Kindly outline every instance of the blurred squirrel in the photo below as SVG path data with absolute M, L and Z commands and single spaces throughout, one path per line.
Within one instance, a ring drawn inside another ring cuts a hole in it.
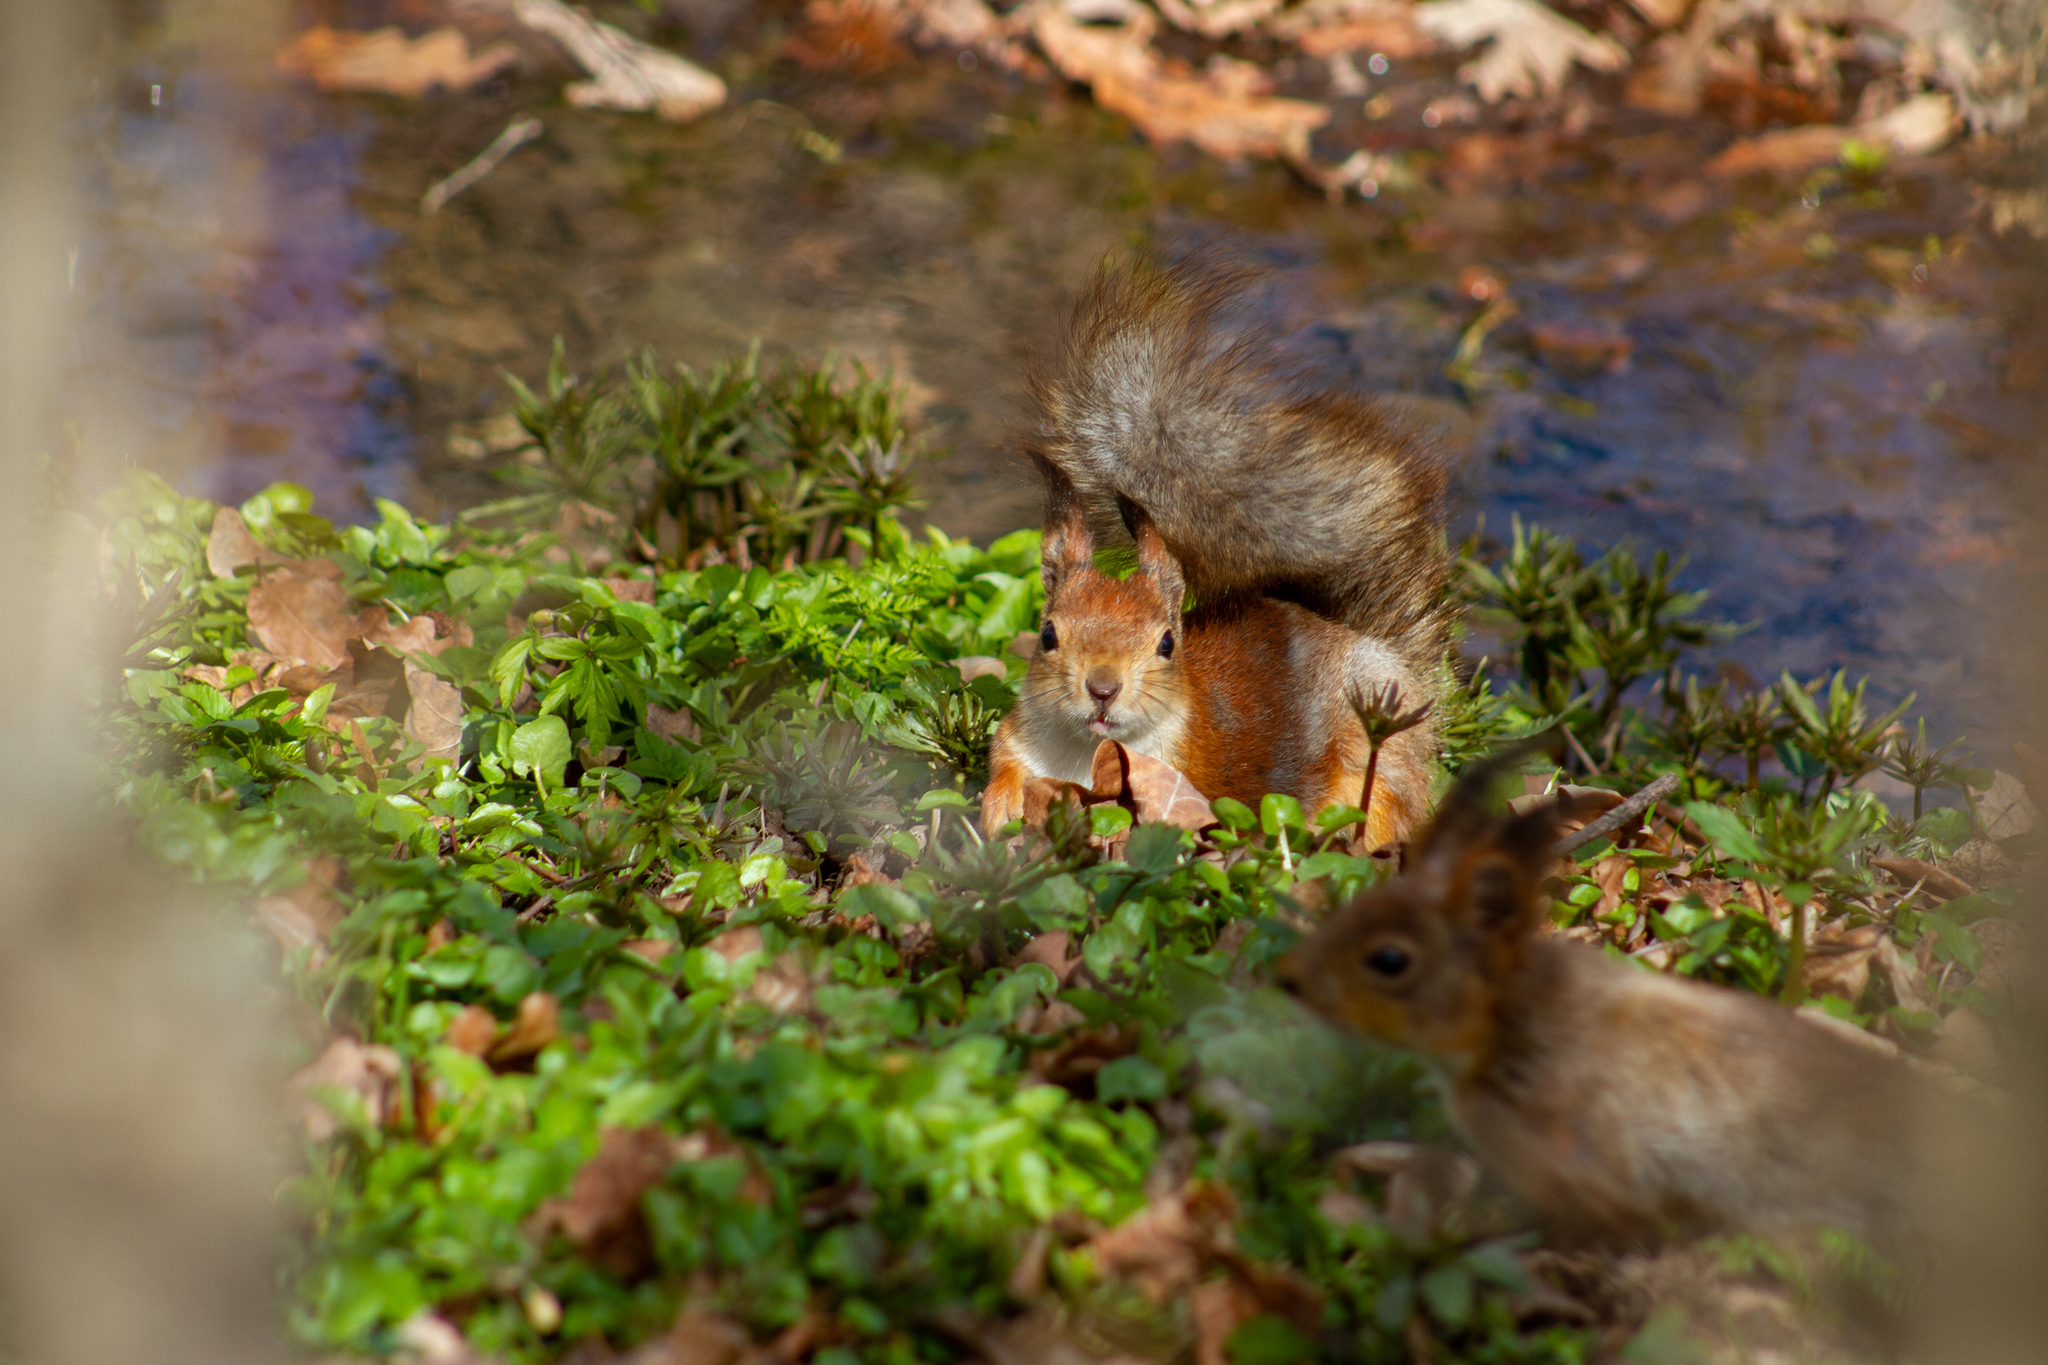
M 1553 860 L 1561 806 L 1554 802 L 1517 817 L 1490 817 L 1483 796 L 1507 760 L 1495 759 L 1464 776 L 1410 852 L 1407 874 L 1343 907 L 1277 965 L 1277 980 L 1319 1013 L 1424 1056 L 1438 1077 L 1453 1121 L 1482 1159 L 1565 1235 L 1634 1244 L 1705 1231 L 1834 1228 L 1897 1250 L 1919 1233 L 1911 1204 L 1918 1083 L 1901 1064 L 1756 995 L 1661 974 L 1545 933 L 1543 881 Z
M 1214 256 L 1175 266 L 1106 270 L 1077 308 L 1057 362 L 1032 380 L 1040 420 L 1030 454 L 1046 485 L 1043 631 L 1018 704 L 996 732 L 982 820 L 991 832 L 1022 813 L 1024 782 L 1034 775 L 1087 783 L 1099 741 L 1111 738 L 1177 767 L 1206 797 L 1255 802 L 1268 791 L 1295 795 L 1311 813 L 1334 801 L 1359 802 L 1368 749 L 1355 703 L 1394 683 L 1405 711 L 1436 697 L 1450 618 L 1440 520 L 1444 473 L 1396 423 L 1360 398 L 1318 391 L 1280 360 L 1280 337 L 1250 316 L 1258 272 Z M 1384 743 L 1366 835 L 1374 845 L 1403 837 L 1426 813 L 1435 730 L 1424 722 Z M 1119 580 L 1094 562 L 1114 517 L 1136 547 L 1137 572 Z

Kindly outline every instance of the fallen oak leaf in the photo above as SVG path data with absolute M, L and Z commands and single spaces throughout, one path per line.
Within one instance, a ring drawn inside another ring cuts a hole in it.
M 567 86 L 563 94 L 576 107 L 637 111 L 653 110 L 661 119 L 684 122 L 723 104 L 728 91 L 720 78 L 675 54 L 643 43 L 611 25 L 600 23 L 556 0 L 510 0 L 511 11 L 523 25 L 554 38 L 590 75 L 592 79 Z
M 1228 62 L 1202 77 L 1172 71 L 1149 43 L 1158 23 L 1155 13 L 1131 0 L 1049 0 L 1032 11 L 1031 30 L 1041 49 L 1066 78 L 1090 86 L 1099 105 L 1131 119 L 1153 142 L 1187 141 L 1220 158 L 1277 156 L 1304 163 L 1309 160 L 1309 133 L 1329 122 L 1330 110 L 1316 103 L 1250 94 L 1235 67 Z
M 626 1280 L 636 1279 L 653 1265 L 652 1238 L 641 1208 L 642 1196 L 661 1182 L 686 1153 L 685 1141 L 657 1126 L 603 1129 L 596 1153 L 579 1168 L 566 1194 L 545 1200 L 527 1222 L 527 1233 L 538 1240 L 558 1231 L 578 1253 L 600 1269 Z
M 1472 85 L 1489 104 L 1511 95 L 1527 98 L 1558 93 L 1574 62 L 1599 71 L 1618 71 L 1629 64 L 1628 51 L 1608 35 L 1592 33 L 1533 0 L 1431 0 L 1414 8 L 1415 23 L 1425 32 L 1454 47 L 1467 47 L 1492 40 L 1487 52 L 1458 69 L 1458 78 Z
M 360 1104 L 361 1117 L 373 1128 L 382 1128 L 394 1109 L 393 1102 L 402 1064 L 398 1053 L 386 1045 L 366 1045 L 348 1037 L 338 1037 L 312 1062 L 287 1079 L 284 1091 L 308 1137 L 319 1143 L 333 1137 L 342 1127 L 333 1105 Z
M 420 743 L 424 749 L 423 759 L 440 759 L 452 762 L 460 757 L 464 718 L 460 688 L 408 661 L 404 664 L 404 677 L 409 700 L 403 730 L 407 737 Z
M 269 654 L 333 670 L 349 660 L 347 645 L 355 630 L 346 591 L 340 581 L 341 569 L 332 559 L 283 562 L 251 586 L 246 609 L 250 632 Z
M 1221 38 L 1258 25 L 1280 9 L 1285 0 L 1155 0 L 1156 7 L 1165 18 L 1179 28 L 1211 38 Z
M 1066 930 L 1054 930 L 1041 933 L 1025 944 L 1016 956 L 1016 963 L 1037 963 L 1052 971 L 1060 987 L 1064 988 L 1073 974 L 1084 960 L 1078 952 L 1070 956 L 1071 936 Z
M 682 1309 L 668 1332 L 648 1342 L 624 1358 L 624 1365 L 738 1365 L 755 1360 L 760 1355 L 745 1327 L 729 1317 L 695 1305 L 689 1305 Z
M 1249 1286 L 1236 1278 L 1227 1276 L 1195 1285 L 1187 1295 L 1189 1314 L 1195 1330 L 1195 1365 L 1230 1365 L 1226 1344 L 1236 1329 L 1261 1312 L 1262 1305 Z
M 232 578 L 240 568 L 253 564 L 285 562 L 286 557 L 261 545 L 255 538 L 239 512 L 232 508 L 222 507 L 217 510 L 208 538 L 206 556 L 209 571 L 217 578 Z
M 1834 996 L 1853 1002 L 1861 996 L 1868 981 L 1872 964 L 1879 951 L 1879 940 L 1889 937 L 1884 926 L 1873 924 L 1852 927 L 1832 922 L 1820 930 L 1808 947 L 1803 972 L 1804 980 L 1810 994 Z
M 417 97 L 436 85 L 459 91 L 482 82 L 518 60 L 517 52 L 507 44 L 496 44 L 472 56 L 465 35 L 453 28 L 437 29 L 414 39 L 395 26 L 367 32 L 340 31 L 321 25 L 303 32 L 277 52 L 275 61 L 279 71 L 311 80 L 324 91 L 362 91 Z
M 449 1023 L 441 1038 L 443 1044 L 470 1055 L 482 1058 L 490 1051 L 499 1031 L 499 1021 L 491 1011 L 481 1006 L 472 1004 L 463 1008 Z
M 556 997 L 546 992 L 535 991 L 523 996 L 516 1010 L 513 1024 L 494 1041 L 485 1056 L 493 1065 L 501 1068 L 531 1058 L 560 1035 L 560 1005 Z
M 651 701 L 646 708 L 647 728 L 661 738 L 672 742 L 680 739 L 695 742 L 700 739 L 700 731 L 694 716 L 688 709 L 672 710 Z

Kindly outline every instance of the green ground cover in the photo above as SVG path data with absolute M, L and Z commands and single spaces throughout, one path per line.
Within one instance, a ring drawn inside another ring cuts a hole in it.
M 1037 533 L 1023 530 L 984 548 L 900 527 L 917 440 L 887 384 L 740 363 L 701 377 L 647 363 L 612 383 L 555 375 L 520 400 L 532 446 L 518 497 L 454 526 L 427 525 L 388 503 L 376 525 L 332 528 L 286 485 L 223 513 L 139 474 L 93 509 L 141 625 L 123 675 L 103 700 L 110 800 L 151 856 L 241 905 L 278 941 L 299 1078 L 284 1290 L 292 1335 L 312 1353 L 391 1355 L 432 1312 L 482 1356 L 516 1362 L 687 1337 L 828 1365 L 968 1359 L 1058 1305 L 1062 1334 L 1088 1352 L 1168 1359 L 1216 1332 L 1190 1316 L 1189 1284 L 1232 1287 L 1223 1352 L 1241 1365 L 1408 1359 L 1416 1344 L 1469 1361 L 1580 1361 L 1602 1329 L 1541 1308 L 1516 1236 L 1482 1220 L 1386 1218 L 1387 1181 L 1330 1157 L 1356 1142 L 1445 1135 L 1417 1066 L 1331 1034 L 1259 986 L 1261 971 L 1328 900 L 1383 874 L 1341 849 L 1342 823 L 1273 797 L 1204 836 L 1097 807 L 1027 850 L 980 840 L 972 827 L 987 738 L 1025 668 L 1007 645 L 1038 622 Z M 1622 849 L 1598 840 L 1556 891 L 1558 924 L 1669 969 L 1792 998 L 1814 989 L 1841 1018 L 1924 1039 L 1959 1002 L 1996 1009 L 1967 984 L 1983 952 L 1968 923 L 2001 910 L 1995 888 L 1942 906 L 1881 889 L 1871 856 L 1944 857 L 1978 833 L 1968 808 L 1899 816 L 1850 783 L 1882 765 L 1919 787 L 1992 780 L 1904 738 L 1844 680 L 1737 695 L 1673 671 L 1719 633 L 1667 570 L 1518 528 L 1511 546 L 1464 549 L 1468 594 L 1516 640 L 1521 684 L 1500 693 L 1483 673 L 1445 698 L 1446 768 L 1561 718 L 1601 786 L 1681 772 L 1691 831 Z M 1907 1001 L 1884 976 L 1814 979 L 1775 922 L 1787 913 L 1878 932 L 1958 966 L 1950 990 Z M 1190 1227 L 1172 1271 L 1102 1234 L 1178 1213 Z M 995 657 L 1003 671 L 962 681 L 965 657 Z

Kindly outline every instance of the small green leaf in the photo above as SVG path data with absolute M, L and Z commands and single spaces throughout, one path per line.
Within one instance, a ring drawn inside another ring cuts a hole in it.
M 1305 820 L 1299 800 L 1291 795 L 1276 793 L 1269 793 L 1262 797 L 1259 810 L 1259 826 L 1267 836 L 1278 836 L 1283 827 L 1291 830 L 1305 830 Z
M 1470 1319 L 1474 1303 L 1474 1284 L 1472 1272 L 1460 1263 L 1437 1267 L 1423 1276 L 1419 1285 L 1421 1295 L 1432 1316 L 1448 1328 L 1460 1328 Z
M 560 788 L 567 764 L 574 755 L 566 723 L 557 715 L 547 715 L 518 727 L 510 741 L 509 752 L 516 774 L 532 775 L 540 786 Z
M 1219 797 L 1211 803 L 1212 812 L 1227 827 L 1236 831 L 1248 831 L 1257 825 L 1259 817 L 1248 807 L 1230 797 Z
M 1157 1065 L 1136 1055 L 1119 1058 L 1104 1065 L 1096 1075 L 1096 1095 L 1104 1104 L 1124 1101 L 1155 1101 L 1165 1098 L 1169 1090 L 1168 1077 Z
M 1714 804 L 1696 801 L 1686 804 L 1687 813 L 1705 834 L 1727 854 L 1752 863 L 1765 861 L 1765 851 L 1735 812 Z

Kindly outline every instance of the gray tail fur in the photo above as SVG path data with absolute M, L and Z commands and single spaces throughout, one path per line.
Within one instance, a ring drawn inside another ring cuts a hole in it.
M 1060 352 L 1031 377 L 1038 421 L 1033 453 L 1064 472 L 1091 506 L 1105 512 L 1120 497 L 1145 508 L 1203 602 L 1249 591 L 1293 600 L 1393 645 L 1419 669 L 1432 669 L 1443 654 L 1449 617 L 1442 533 L 1443 468 L 1402 425 L 1367 400 L 1319 389 L 1284 359 L 1284 339 L 1255 309 L 1265 274 L 1230 256 L 1208 253 L 1177 264 L 1107 266 L 1077 306 Z

